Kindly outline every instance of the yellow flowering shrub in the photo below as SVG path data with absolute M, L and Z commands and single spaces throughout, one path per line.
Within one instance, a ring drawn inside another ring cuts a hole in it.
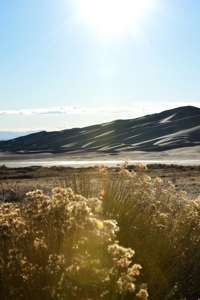
M 119 229 L 115 220 L 102 218 L 101 213 L 102 201 L 97 198 L 86 198 L 80 195 L 74 194 L 71 188 L 58 188 L 52 190 L 52 196 L 45 195 L 41 190 L 28 192 L 23 202 L 19 203 L 4 203 L 0 207 L 0 299 L 4 300 L 19 299 L 89 299 L 123 299 L 127 294 L 137 298 L 148 299 L 148 292 L 142 288 L 137 287 L 136 278 L 140 274 L 141 265 L 131 263 L 134 252 L 131 248 L 121 247 L 116 240 L 116 235 Z
M 98 167 L 90 172 L 82 170 L 82 172 L 76 171 L 69 177 L 60 180 L 62 186 L 54 189 L 51 196 L 45 194 L 39 190 L 28 192 L 24 200 L 17 203 L 7 203 L 0 206 L 0 299 L 5 300 L 19 299 L 100 300 L 131 300 L 135 299 L 164 300 L 195 300 L 200 299 L 200 287 L 199 283 L 200 265 L 200 196 L 193 200 L 188 201 L 185 191 L 177 191 L 175 185 L 170 182 L 165 182 L 160 178 L 153 179 L 146 174 L 147 167 L 139 163 L 135 165 L 134 170 L 128 170 L 128 161 L 125 162 L 120 170 L 111 170 L 103 166 Z
M 72 181 L 69 177 L 65 179 L 65 185 L 74 188 L 85 196 L 92 195 L 97 196 L 100 192 L 102 203 L 101 215 L 106 219 L 115 219 L 120 229 L 117 233 L 117 238 L 124 247 L 130 248 L 135 250 L 134 260 L 143 266 L 139 277 L 139 281 L 147 283 L 149 298 L 151 300 L 169 299 L 174 300 L 181 300 L 186 299 L 195 300 L 200 299 L 200 287 L 199 283 L 200 265 L 200 245 L 199 241 L 200 229 L 200 196 L 196 199 L 188 201 L 187 194 L 183 191 L 177 191 L 175 185 L 170 182 L 165 182 L 160 178 L 153 179 L 146 174 L 147 167 L 141 163 L 137 163 L 134 167 L 129 168 L 127 159 L 119 170 L 110 170 L 105 167 L 97 167 L 97 172 L 92 174 L 84 173 L 80 174 L 75 172 Z M 146 290 L 144 285 L 144 292 L 141 284 L 141 289 L 136 295 L 142 299 L 146 297 Z M 118 288 L 123 289 L 123 280 L 122 277 L 118 282 Z M 87 177 L 83 180 L 83 176 Z

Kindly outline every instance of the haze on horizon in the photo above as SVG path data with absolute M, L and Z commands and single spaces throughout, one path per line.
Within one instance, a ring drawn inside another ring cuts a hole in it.
M 0 77 L 0 131 L 55 130 L 61 130 L 67 128 L 80 127 L 107 122 L 118 119 L 126 119 L 135 118 L 180 106 L 189 105 L 200 107 L 199 97 L 200 93 L 200 42 L 199 38 L 200 21 L 199 17 L 200 5 L 199 0 L 141 0 L 107 0 L 97 1 L 85 0 L 59 0 L 27 1 L 23 0 L 15 1 L 7 0 L 0 3 L 1 46 L 0 55 L 1 72 Z

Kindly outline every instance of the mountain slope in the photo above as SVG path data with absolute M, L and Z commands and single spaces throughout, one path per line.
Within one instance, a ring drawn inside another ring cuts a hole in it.
M 200 145 L 200 108 L 190 106 L 186 106 L 169 110 L 135 119 L 123 120 L 118 120 L 108 123 L 81 128 L 74 128 L 61 131 L 47 132 L 43 131 L 7 141 L 0 141 L 0 152 L 25 153 L 41 153 L 90 152 L 118 153 L 121 151 L 161 151 L 178 148 Z

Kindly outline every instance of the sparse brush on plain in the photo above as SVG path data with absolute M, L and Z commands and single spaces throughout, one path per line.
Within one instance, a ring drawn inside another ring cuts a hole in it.
M 127 171 L 128 161 L 125 162 L 119 172 L 113 172 L 103 166 L 97 167 L 95 172 L 74 172 L 72 176 L 61 179 L 61 188 L 53 189 L 51 197 L 38 190 L 27 193 L 23 202 L 17 203 L 6 203 L 0 207 L 0 299 L 57 299 L 98 300 L 103 299 L 110 300 L 114 299 L 187 300 L 196 300 L 200 298 L 200 245 L 199 241 L 200 229 L 200 198 L 187 202 L 185 192 L 177 192 L 174 185 L 170 181 L 166 186 L 160 178 L 151 179 L 145 172 L 147 167 L 139 163 L 135 165 L 134 171 Z

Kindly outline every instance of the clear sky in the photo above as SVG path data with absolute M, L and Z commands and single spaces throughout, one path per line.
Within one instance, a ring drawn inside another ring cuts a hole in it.
M 64 0 L 5 0 L 0 2 L 0 131 L 53 130 L 59 130 L 67 128 L 87 126 L 93 124 L 107 122 L 115 119 L 134 118 L 144 115 L 183 105 L 192 105 L 200 107 L 200 0 Z

